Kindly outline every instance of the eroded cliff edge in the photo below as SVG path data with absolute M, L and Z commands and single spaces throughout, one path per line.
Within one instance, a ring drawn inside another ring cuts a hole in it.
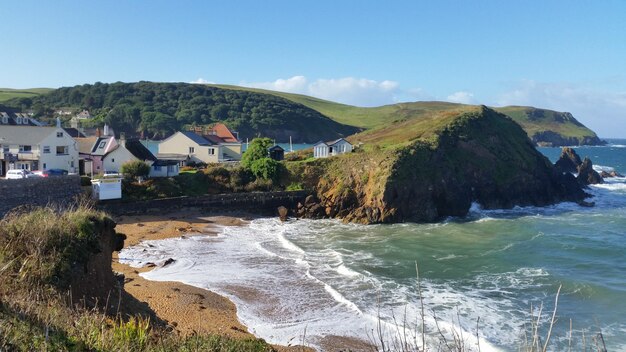
M 307 186 L 316 190 L 316 199 L 310 199 L 297 210 L 299 215 L 305 217 L 330 217 L 358 223 L 433 222 L 449 216 L 463 216 L 467 214 L 472 203 L 476 202 L 486 209 L 509 208 L 516 206 L 542 206 L 564 201 L 581 201 L 587 196 L 571 174 L 559 172 L 535 147 L 522 128 L 510 118 L 487 107 L 482 106 L 435 113 L 421 119 L 403 122 L 352 136 L 351 142 L 362 145 L 357 152 L 325 159 L 297 163 L 291 166 L 291 173 Z

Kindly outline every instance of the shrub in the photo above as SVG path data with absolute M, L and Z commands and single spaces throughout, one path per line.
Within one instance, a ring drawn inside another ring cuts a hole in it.
M 254 176 L 251 171 L 242 167 L 233 169 L 230 173 L 230 181 L 229 185 L 233 192 L 240 192 L 245 190 L 245 186 L 253 180 Z
M 130 161 L 123 164 L 120 171 L 125 177 L 132 178 L 144 177 L 148 176 L 150 170 L 150 166 L 144 162 L 139 160 Z
M 246 184 L 244 188 L 246 192 L 263 192 L 272 191 L 274 188 L 274 184 L 272 180 L 270 179 L 265 179 L 259 178 L 247 184 Z
M 88 176 L 81 176 L 80 178 L 81 186 L 91 186 L 91 178 Z
M 258 178 L 262 178 L 268 180 L 275 180 L 279 177 L 281 169 L 281 163 L 277 161 L 267 157 L 253 161 L 251 165 L 250 164 L 250 169 L 254 176 Z
M 289 191 L 296 191 L 303 190 L 304 188 L 302 184 L 298 182 L 294 182 L 287 186 L 286 190 Z
M 242 157 L 241 164 L 246 168 L 251 168 L 253 163 L 257 160 L 263 159 L 269 157 L 269 153 L 268 148 L 270 148 L 273 143 L 271 139 L 267 138 L 254 138 L 248 148 L 244 153 Z

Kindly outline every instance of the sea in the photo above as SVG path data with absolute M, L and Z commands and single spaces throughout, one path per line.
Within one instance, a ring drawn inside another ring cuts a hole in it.
M 588 189 L 596 206 L 589 208 L 568 202 L 546 207 L 518 207 L 508 210 L 483 210 L 475 203 L 466 217 L 450 219 L 434 224 L 355 225 L 333 220 L 292 220 L 282 223 L 276 218 L 258 218 L 241 227 L 223 227 L 218 236 L 196 236 L 144 242 L 121 251 L 121 261 L 140 267 L 149 262 L 161 263 L 171 257 L 175 263 L 140 274 L 150 280 L 176 281 L 211 290 L 229 297 L 237 306 L 239 319 L 257 336 L 278 344 L 303 344 L 322 349 L 321 340 L 328 335 L 354 337 L 377 344 L 402 341 L 422 347 L 422 337 L 431 351 L 444 350 L 456 340 L 468 351 L 513 351 L 532 344 L 534 335 L 542 346 L 550 334 L 548 351 L 588 348 L 605 345 L 609 351 L 626 351 L 626 178 L 613 178 Z M 574 148 L 581 157 L 589 156 L 598 170 L 614 170 L 626 175 L 626 140 L 610 138 L 608 146 Z M 557 160 L 561 148 L 538 148 L 553 162 Z

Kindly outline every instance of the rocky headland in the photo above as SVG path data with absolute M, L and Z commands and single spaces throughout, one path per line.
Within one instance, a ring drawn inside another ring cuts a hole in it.
M 354 153 L 291 165 L 291 173 L 298 176 L 300 182 L 317 191 L 295 210 L 300 217 L 321 217 L 340 218 L 348 222 L 372 224 L 410 221 L 419 222 L 435 222 L 450 216 L 465 216 L 474 202 L 486 209 L 509 208 L 516 206 L 543 206 L 565 201 L 582 202 L 587 196 L 582 186 L 570 172 L 562 172 L 537 150 L 523 129 L 510 118 L 485 106 L 435 113 L 418 120 L 406 121 L 358 134 L 350 138 L 352 143 L 363 146 Z

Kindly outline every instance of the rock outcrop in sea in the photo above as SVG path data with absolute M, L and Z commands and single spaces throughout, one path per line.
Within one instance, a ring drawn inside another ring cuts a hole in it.
M 507 116 L 483 106 L 475 109 L 441 113 L 418 121 L 407 121 L 353 136 L 352 143 L 362 142 L 365 146 L 355 153 L 304 163 L 295 171 L 306 185 L 316 190 L 316 199 L 312 198 L 299 209 L 299 215 L 305 217 L 329 217 L 357 223 L 430 222 L 439 221 L 450 216 L 465 216 L 474 202 L 487 209 L 510 208 L 517 206 L 543 206 L 564 201 L 582 201 L 587 195 L 572 174 L 559 172 L 535 147 L 522 128 Z
M 592 161 L 587 156 L 581 161 L 580 156 L 571 148 L 565 146 L 562 150 L 560 157 L 555 164 L 556 170 L 561 173 L 577 173 L 576 179 L 579 184 L 584 187 L 590 184 L 599 184 L 604 183 L 603 177 L 598 172 L 594 170 Z

